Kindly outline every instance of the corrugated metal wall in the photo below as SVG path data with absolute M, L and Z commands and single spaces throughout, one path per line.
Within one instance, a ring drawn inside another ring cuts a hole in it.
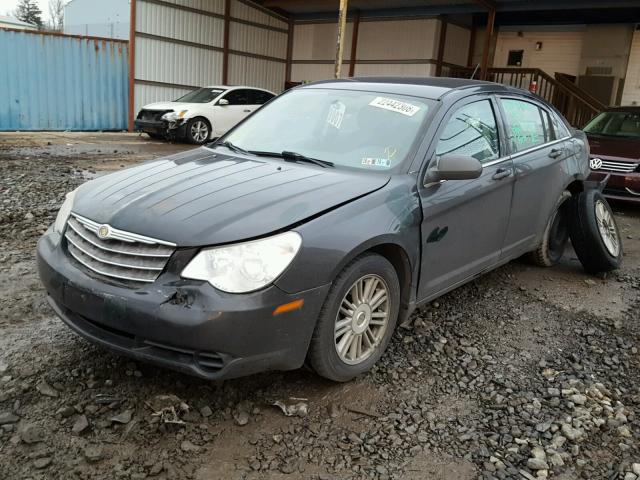
M 381 75 L 434 76 L 441 22 L 436 18 L 416 18 L 414 19 L 385 20 L 362 19 L 359 28 L 354 75 L 358 76 Z M 303 23 L 295 25 L 293 49 L 292 81 L 311 81 L 332 78 L 337 28 L 337 23 Z M 470 34 L 469 29 L 449 24 L 443 61 L 466 66 Z M 353 24 L 351 20 L 347 25 L 344 55 L 345 64 L 350 61 Z M 342 77 L 348 76 L 349 66 L 345 65 L 342 70 Z
M 0 130 L 118 130 L 127 128 L 128 68 L 128 42 L 25 31 L 0 30 Z
M 136 0 L 135 77 L 134 100 L 134 115 L 143 105 L 157 101 L 173 100 L 196 87 L 223 84 L 224 11 L 225 0 Z M 228 83 L 255 86 L 278 92 L 283 90 L 285 79 L 288 22 L 245 0 L 230 0 Z
M 285 81 L 288 26 L 287 22 L 257 7 L 240 0 L 232 0 L 230 12 L 231 16 L 229 46 L 230 50 L 229 59 L 229 84 L 242 84 L 264 88 L 278 93 L 283 90 Z M 233 19 L 243 20 L 248 23 L 241 23 Z
M 621 105 L 640 105 L 640 30 L 635 29 L 630 51 L 629 60 Z

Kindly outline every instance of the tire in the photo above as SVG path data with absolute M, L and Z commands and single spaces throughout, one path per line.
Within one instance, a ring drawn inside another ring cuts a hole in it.
M 400 287 L 397 273 L 392 264 L 380 255 L 369 253 L 361 256 L 349 263 L 335 279 L 322 308 L 312 338 L 308 356 L 310 365 L 321 376 L 334 381 L 345 382 L 369 370 L 382 356 L 394 331 L 398 316 L 400 300 Z M 353 296 L 356 283 L 363 286 L 360 297 L 367 297 L 374 301 L 358 303 Z M 366 305 L 374 306 L 384 289 L 387 293 L 387 300 L 373 309 Z M 351 315 L 347 314 L 346 309 L 340 309 L 344 302 L 349 302 L 354 309 L 350 310 Z M 346 348 L 346 353 L 338 354 L 338 347 L 350 345 L 356 343 L 356 347 Z M 350 323 L 338 327 L 340 331 L 336 332 L 338 321 Z M 355 338 L 354 342 L 349 342 L 349 338 Z M 360 337 L 360 351 L 357 337 Z
M 202 117 L 195 117 L 187 122 L 185 129 L 185 134 L 186 140 L 190 143 L 200 145 L 208 142 L 211 132 L 211 127 L 208 121 Z
M 569 235 L 567 217 L 568 205 L 571 195 L 569 191 L 563 191 L 558 200 L 551 216 L 546 226 L 541 243 L 538 248 L 529 254 L 530 261 L 536 265 L 543 267 L 549 267 L 557 264 L 561 259 L 569 239 Z
M 600 191 L 591 188 L 573 197 L 570 203 L 569 230 L 571 241 L 578 258 L 586 271 L 592 274 L 611 271 L 619 268 L 622 262 L 623 250 L 620 234 L 611 209 L 608 203 Z

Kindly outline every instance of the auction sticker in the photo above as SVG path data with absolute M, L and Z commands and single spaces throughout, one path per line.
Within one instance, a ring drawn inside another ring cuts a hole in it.
M 377 97 L 368 104 L 372 106 L 402 114 L 408 116 L 412 116 L 416 114 L 420 109 L 420 107 L 409 103 L 385 97 Z

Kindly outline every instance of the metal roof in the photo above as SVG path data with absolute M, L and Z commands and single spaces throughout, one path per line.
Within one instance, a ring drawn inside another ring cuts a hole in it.
M 0 15 L 0 24 L 8 24 L 18 26 L 28 27 L 33 28 L 38 28 L 34 25 L 17 19 L 16 18 L 4 15 Z
M 442 14 L 455 15 L 469 15 L 487 13 L 487 5 L 495 5 L 499 23 L 504 24 L 540 22 L 547 23 L 567 23 L 640 22 L 640 2 L 635 0 L 470 0 L 349 0 L 349 12 L 359 11 L 363 17 L 389 17 L 438 15 Z M 253 0 L 265 7 L 298 20 L 327 20 L 337 18 L 338 4 L 337 0 Z

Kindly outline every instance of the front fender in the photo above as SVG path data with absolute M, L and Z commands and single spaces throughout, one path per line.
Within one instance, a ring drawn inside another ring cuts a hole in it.
M 340 271 L 353 259 L 364 252 L 383 245 L 393 245 L 401 248 L 406 256 L 411 269 L 411 285 L 416 286 L 420 254 L 420 226 L 422 218 L 422 212 L 415 187 L 415 177 L 407 175 L 393 176 L 389 183 L 381 189 L 357 199 L 295 228 L 303 237 L 302 249 L 292 264 L 282 277 L 276 281 L 276 285 L 287 292 L 292 293 L 332 282 Z

